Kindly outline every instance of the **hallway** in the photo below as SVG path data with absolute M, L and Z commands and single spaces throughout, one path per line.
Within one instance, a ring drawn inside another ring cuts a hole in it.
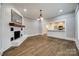
M 8 49 L 10 50 L 5 51 L 3 55 L 6 56 L 77 56 L 78 55 L 77 52 L 75 42 L 61 39 L 54 38 L 52 37 L 48 37 L 44 35 L 45 36 L 37 35 L 39 36 L 28 37 L 19 47 Z

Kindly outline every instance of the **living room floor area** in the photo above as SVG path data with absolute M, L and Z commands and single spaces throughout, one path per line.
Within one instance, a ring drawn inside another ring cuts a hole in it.
M 35 36 L 29 37 L 18 47 L 15 47 L 8 50 L 3 53 L 3 56 L 77 56 L 78 55 L 77 52 L 76 46 L 74 41 L 70 41 L 62 39 L 52 38 L 54 37 L 49 37 L 45 35 L 39 35 Z

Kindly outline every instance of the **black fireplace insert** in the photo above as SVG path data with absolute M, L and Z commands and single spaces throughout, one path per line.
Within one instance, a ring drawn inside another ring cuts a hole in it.
M 15 31 L 14 34 L 14 39 L 20 38 L 20 31 Z

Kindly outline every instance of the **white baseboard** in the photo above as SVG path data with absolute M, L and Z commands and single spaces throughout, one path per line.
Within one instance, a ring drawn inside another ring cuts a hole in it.
M 28 37 L 40 35 L 43 35 L 40 33 L 36 34 L 32 34 L 28 35 Z
M 27 39 L 28 37 L 33 36 L 40 35 L 38 34 L 32 34 L 34 35 L 30 34 L 32 35 L 25 35 L 22 37 L 16 40 L 12 41 L 11 46 L 15 46 L 13 47 L 17 46 L 16 47 L 23 43 L 23 41 Z
M 21 44 L 22 44 L 23 41 L 27 39 L 27 37 L 29 36 L 25 35 L 24 36 L 16 40 L 12 41 L 11 46 L 15 46 L 13 47 L 18 46 Z
M 4 51 L 5 51 L 11 47 L 17 47 L 22 44 L 25 39 L 27 39 L 27 35 L 24 35 L 24 36 L 18 39 L 11 42 L 9 47 L 5 48 L 7 49 L 3 49 L 0 51 L 0 55 L 2 55 Z
M 4 51 L 5 51 L 11 47 L 16 47 L 20 46 L 23 42 L 25 40 L 29 37 L 32 36 L 40 35 L 40 33 L 36 34 L 30 35 L 25 35 L 22 37 L 18 39 L 11 42 L 10 47 L 6 48 L 6 49 L 1 51 L 0 53 L 0 57 L 2 55 Z
M 55 37 L 56 38 L 68 40 L 75 41 L 75 38 L 73 38 L 61 37 L 54 36 L 46 35 L 50 37 Z
M 79 50 L 79 40 L 77 38 L 75 41 L 77 49 Z
M 11 41 L 11 46 L 15 46 L 14 47 L 21 45 L 25 39 L 26 40 L 28 37 L 32 36 L 41 35 L 43 34 L 39 33 L 37 34 L 25 35 L 22 37 L 12 42 Z M 69 40 L 73 39 L 71 38 L 72 39 L 68 38 L 65 38 L 55 37 L 57 38 Z M 1 52 L 0 51 L 0 55 L 3 55 L 1 54 L 5 51 Z M 52 37 L 51 35 L 50 37 Z M 74 39 L 73 40 L 74 42 Z M 10 48 L 10 47 L 9 46 L 9 48 Z M 7 49 L 6 48 L 6 50 L 7 50 Z
M 11 45 L 6 48 L 2 48 L 0 51 L 0 52 L 1 57 L 5 51 L 11 47 Z

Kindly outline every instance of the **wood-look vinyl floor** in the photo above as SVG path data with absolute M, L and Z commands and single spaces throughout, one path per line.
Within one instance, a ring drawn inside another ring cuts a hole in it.
M 19 47 L 13 48 L 8 50 L 4 52 L 3 56 L 77 56 L 78 55 L 77 52 L 75 42 L 71 41 L 69 41 L 61 39 L 53 38 L 45 36 L 43 36 L 37 35 L 39 36 L 35 36 L 27 38 Z

